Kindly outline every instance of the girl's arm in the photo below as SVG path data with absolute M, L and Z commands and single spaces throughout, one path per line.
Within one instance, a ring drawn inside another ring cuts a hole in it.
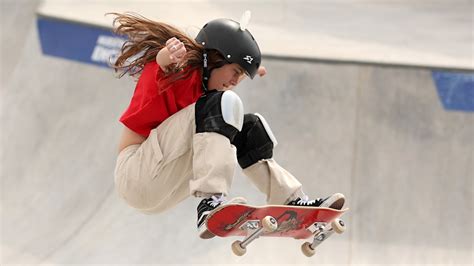
M 166 68 L 171 64 L 175 64 L 180 62 L 184 57 L 186 53 L 186 49 L 183 43 L 177 39 L 178 38 L 173 37 L 166 42 L 166 46 L 159 51 L 156 57 L 156 61 L 159 66 L 160 66 L 162 70 L 166 72 Z

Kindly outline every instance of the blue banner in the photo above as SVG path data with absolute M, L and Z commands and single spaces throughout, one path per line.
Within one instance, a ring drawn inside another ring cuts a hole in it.
M 107 67 L 109 63 L 114 61 L 119 53 L 121 47 L 126 40 L 113 34 L 110 29 L 74 22 L 44 17 L 38 17 L 37 22 L 42 51 L 44 54 L 97 65 Z
M 459 72 L 437 71 L 432 71 L 432 77 L 436 86 L 440 100 L 446 110 L 462 111 L 469 112 L 474 112 L 474 72 Z

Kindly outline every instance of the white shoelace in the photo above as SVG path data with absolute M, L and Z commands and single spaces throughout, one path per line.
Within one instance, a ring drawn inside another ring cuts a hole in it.
M 309 197 L 306 195 L 304 195 L 298 202 L 298 204 L 302 204 L 311 205 L 315 203 L 317 201 L 315 200 L 309 201 Z
M 213 207 L 215 207 L 225 202 L 225 197 L 223 195 L 215 196 L 215 195 L 211 197 L 212 199 L 211 203 L 210 201 L 209 204 Z

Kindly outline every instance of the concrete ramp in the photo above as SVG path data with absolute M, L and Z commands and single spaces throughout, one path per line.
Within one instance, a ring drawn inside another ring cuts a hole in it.
M 0 103 L 1 139 L 0 159 L 1 191 L 1 226 L 0 245 L 1 265 L 18 264 L 82 265 L 97 264 L 275 264 L 317 265 L 322 264 L 415 264 L 472 265 L 474 142 L 474 114 L 469 111 L 445 109 L 431 69 L 424 68 L 324 62 L 320 61 L 306 62 L 263 58 L 269 73 L 265 78 L 244 82 L 236 91 L 241 97 L 247 112 L 258 112 L 266 117 L 279 141 L 274 158 L 302 181 L 308 194 L 317 198 L 337 191 L 346 195 L 350 211 L 344 216 L 348 229 L 343 235 L 334 237 L 321 245 L 315 257 L 307 258 L 299 251 L 302 240 L 263 238 L 252 243 L 245 257 L 235 257 L 230 250 L 231 239 L 215 239 L 204 241 L 198 238 L 195 227 L 197 199 L 190 198 L 172 210 L 159 215 L 146 215 L 136 212 L 119 199 L 114 189 L 113 174 L 119 136 L 121 129 L 118 118 L 129 102 L 134 86 L 133 80 L 126 78 L 117 80 L 111 70 L 42 55 L 32 13 L 35 9 L 31 4 L 2 4 L 2 80 Z M 254 204 L 264 204 L 264 198 L 238 170 L 230 196 L 244 196 Z M 29 16 L 28 25 L 19 23 L 18 17 L 7 13 L 3 7 L 13 8 L 12 14 Z M 14 34 L 23 41 L 12 44 L 9 37 Z M 473 72 L 462 72 L 472 78 Z M 19 25 L 9 29 L 3 25 Z

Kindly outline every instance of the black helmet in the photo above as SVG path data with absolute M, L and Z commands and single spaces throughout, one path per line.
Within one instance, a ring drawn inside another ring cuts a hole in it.
M 249 77 L 253 79 L 261 63 L 261 53 L 257 43 L 249 31 L 246 29 L 242 31 L 239 23 L 230 19 L 216 19 L 205 24 L 198 34 L 195 39 L 198 43 L 202 44 L 206 50 L 214 49 L 221 53 L 224 58 L 230 63 L 237 63 L 244 69 Z

